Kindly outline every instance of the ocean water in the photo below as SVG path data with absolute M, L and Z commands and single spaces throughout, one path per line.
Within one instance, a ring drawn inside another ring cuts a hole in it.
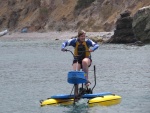
M 121 44 L 120 45 L 114 44 L 100 44 L 100 47 L 96 51 L 92 53 L 92 57 L 93 61 L 92 65 L 89 69 L 89 78 L 92 83 L 91 88 L 94 84 L 93 69 L 94 64 L 96 68 L 97 83 L 94 89 L 94 93 L 107 92 L 111 92 L 115 94 L 120 95 L 122 99 L 121 103 L 117 105 L 107 107 L 99 106 L 92 107 L 88 107 L 87 100 L 81 100 L 74 106 L 50 106 L 40 107 L 40 100 L 45 99 L 53 95 L 60 94 L 70 94 L 71 90 L 73 86 L 67 83 L 67 73 L 72 70 L 72 55 L 68 52 L 61 52 L 60 50 L 61 44 L 63 40 L 56 40 L 40 38 L 36 39 L 37 38 L 27 39 L 23 38 L 3 39 L 0 38 L 0 103 L 1 101 L 0 109 L 0 113 L 150 113 L 150 45 L 140 46 L 142 47 L 134 46 L 129 46 Z M 72 46 L 67 49 L 73 50 Z

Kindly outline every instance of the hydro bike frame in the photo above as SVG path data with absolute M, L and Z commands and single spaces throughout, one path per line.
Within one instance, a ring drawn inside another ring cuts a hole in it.
M 94 79 L 95 83 L 92 89 L 88 88 L 86 90 L 90 91 L 88 93 L 84 90 L 81 90 L 79 93 L 78 88 L 79 84 L 74 84 L 74 85 L 70 94 L 71 95 L 74 88 L 74 105 L 76 101 L 77 102 L 82 96 L 82 95 L 86 94 L 92 94 L 93 92 L 94 87 L 95 89 L 96 83 L 96 68 L 94 64 Z M 91 52 L 89 51 L 82 51 L 84 52 L 80 55 L 76 56 L 75 56 L 71 50 L 65 49 L 66 53 L 68 50 L 73 56 L 75 60 L 76 58 L 77 62 L 77 67 L 78 65 L 78 59 L 81 57 L 79 56 L 83 56 L 81 55 L 85 52 Z M 84 89 L 83 86 L 83 82 L 82 85 L 81 89 Z M 76 70 L 77 72 L 77 68 L 76 66 Z

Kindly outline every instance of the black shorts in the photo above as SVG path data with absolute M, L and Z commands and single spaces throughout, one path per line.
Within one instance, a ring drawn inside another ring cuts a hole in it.
M 78 63 L 81 65 L 81 69 L 82 67 L 82 60 L 79 60 Z M 74 63 L 72 64 L 77 63 L 77 59 L 76 61 L 74 58 L 73 62 Z M 89 58 L 91 62 L 89 66 L 87 67 L 90 67 L 92 62 L 92 59 Z

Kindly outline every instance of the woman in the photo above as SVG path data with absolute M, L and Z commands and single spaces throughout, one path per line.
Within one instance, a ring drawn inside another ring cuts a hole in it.
M 73 70 L 78 70 L 78 72 L 81 68 L 85 73 L 86 75 L 87 83 L 85 84 L 87 87 L 91 84 L 89 80 L 88 79 L 88 69 L 90 66 L 92 61 L 90 52 L 94 52 L 99 46 L 99 45 L 91 40 L 86 38 L 86 32 L 83 30 L 82 30 L 78 32 L 78 36 L 67 41 L 66 41 L 63 43 L 62 44 L 61 50 L 64 51 L 65 51 L 65 47 L 68 46 L 73 46 L 74 48 L 74 53 L 75 57 L 76 55 L 80 56 L 78 60 L 77 59 L 74 59 L 73 62 Z M 90 48 L 91 47 L 93 48 Z M 78 64 L 77 62 L 78 61 Z

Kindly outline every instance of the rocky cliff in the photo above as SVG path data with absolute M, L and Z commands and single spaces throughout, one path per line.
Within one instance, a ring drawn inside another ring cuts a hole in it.
M 150 5 L 150 1 L 148 0 L 0 0 L 0 5 L 1 9 L 0 14 L 0 28 L 1 30 L 6 28 L 10 30 L 11 31 L 18 31 L 25 27 L 30 31 L 44 31 L 55 30 L 59 31 L 70 30 L 76 30 L 81 28 L 86 30 L 89 31 L 111 31 L 115 29 L 115 24 L 116 20 L 120 17 L 120 14 L 126 10 L 130 10 L 131 12 L 131 16 L 135 14 L 138 10 L 140 8 Z
M 140 8 L 134 16 L 133 19 L 133 25 L 132 23 L 134 33 L 136 38 L 141 41 L 145 43 L 150 43 L 150 6 L 145 7 L 141 8 Z

